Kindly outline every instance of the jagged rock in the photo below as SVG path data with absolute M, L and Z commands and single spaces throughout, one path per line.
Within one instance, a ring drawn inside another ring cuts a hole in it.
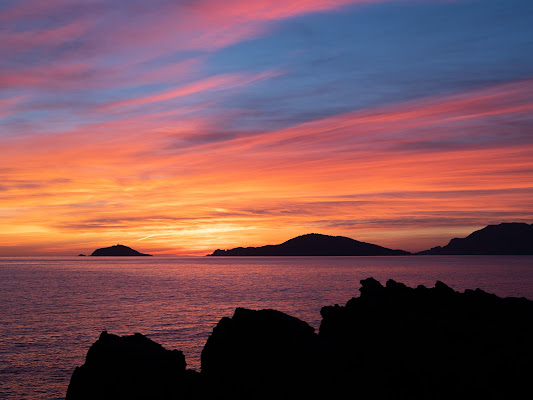
M 530 360 L 533 355 L 533 303 L 523 298 L 500 298 L 478 289 L 458 293 L 440 281 L 432 288 L 418 286 L 415 290 L 390 279 L 384 287 L 372 278 L 361 281 L 360 297 L 351 299 L 345 307 L 335 306 L 324 307 L 321 311 L 323 318 L 318 335 L 329 349 L 330 364 L 338 366 L 340 373 L 336 378 L 338 394 L 352 386 L 356 376 L 361 398 L 403 399 L 450 398 L 513 398 L 522 390 L 528 389 L 530 377 L 533 372 Z
M 192 387 L 197 385 L 193 371 L 186 371 L 185 357 L 181 351 L 173 350 L 168 350 L 139 333 L 129 336 L 117 336 L 104 331 L 96 342 L 92 345 L 87 354 L 85 364 L 75 369 L 67 391 L 66 400 L 112 400 L 171 399 L 190 398 Z

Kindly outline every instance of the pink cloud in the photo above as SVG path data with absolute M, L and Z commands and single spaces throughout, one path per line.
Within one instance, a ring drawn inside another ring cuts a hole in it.
M 91 69 L 91 64 L 85 63 L 72 63 L 70 64 L 60 64 L 56 65 L 23 67 L 15 69 L 8 69 L 6 68 L 0 69 L 0 86 L 7 88 L 48 88 L 53 87 L 60 90 L 68 88 L 72 89 L 71 82 L 74 81 L 81 85 L 80 77 L 88 76 Z
M 174 166 L 180 165 L 179 174 L 167 173 L 166 178 L 194 188 L 208 188 L 210 195 L 237 190 L 236 198 L 264 196 L 288 197 L 313 196 L 325 193 L 336 195 L 390 191 L 408 192 L 452 190 L 496 190 L 530 186 L 533 144 L 516 135 L 529 130 L 533 124 L 533 80 L 458 95 L 428 99 L 340 115 L 273 132 L 212 143 L 199 141 L 191 150 L 172 146 L 172 142 L 184 137 L 207 134 L 217 129 L 216 121 L 200 119 L 175 111 L 95 124 L 60 134 L 29 138 L 12 138 L 1 143 L 5 153 L 4 161 L 10 165 L 38 166 L 41 171 L 79 170 L 82 177 L 83 165 L 101 166 L 108 176 L 157 176 L 160 171 L 175 171 Z M 507 120 L 514 122 L 503 130 Z
M 119 101 L 106 104 L 104 108 L 110 108 L 139 105 L 169 100 L 192 95 L 208 91 L 228 90 L 236 87 L 250 84 L 260 80 L 267 79 L 277 74 L 275 73 L 263 73 L 252 76 L 247 76 L 240 74 L 231 74 L 217 75 L 184 85 L 172 90 L 168 90 L 155 94 L 127 100 Z
M 27 0 L 22 2 L 16 2 L 13 7 L 5 9 L 0 15 L 0 21 L 6 22 L 12 22 L 15 20 L 31 16 L 36 16 L 45 14 L 56 7 L 68 5 L 69 0 Z
M 113 55 L 117 53 L 134 52 L 142 46 L 145 58 L 149 53 L 153 58 L 170 51 L 195 49 L 214 50 L 260 34 L 265 31 L 267 22 L 308 13 L 332 10 L 348 4 L 369 3 L 373 1 L 349 0 L 310 0 L 293 2 L 262 0 L 251 2 L 240 0 L 221 2 L 214 0 L 200 0 L 184 5 L 180 2 L 161 4 L 155 8 L 146 8 L 137 10 L 132 6 L 127 15 L 126 21 L 122 9 L 126 6 L 119 3 L 112 5 L 97 1 L 82 4 L 87 13 L 81 14 L 72 10 L 73 21 L 63 26 L 22 31 L 3 31 L 1 48 L 12 51 L 25 51 L 32 47 L 45 47 L 56 46 L 80 38 L 91 44 L 79 44 L 82 51 L 90 52 L 95 49 L 104 54 Z M 39 1 L 25 2 L 4 11 L 0 17 L 0 21 L 4 21 L 12 27 L 21 21 L 45 15 L 60 15 L 71 9 L 76 10 L 76 4 L 66 0 Z
M 191 24 L 185 24 L 184 29 L 191 35 L 181 45 L 192 48 L 210 49 L 211 50 L 227 46 L 235 43 L 264 33 L 267 28 L 266 23 L 273 21 L 308 13 L 330 10 L 349 4 L 360 3 L 368 3 L 368 1 L 354 0 L 309 0 L 288 2 L 284 1 L 259 0 L 254 2 L 239 0 L 224 3 L 214 0 L 208 0 L 193 3 L 187 7 Z M 183 12 L 182 7 L 177 7 L 175 18 Z M 169 19 L 164 26 L 169 28 L 172 23 Z M 178 27 L 178 31 L 182 31 L 182 27 Z
M 365 3 L 377 3 L 386 1 L 387 0 L 375 1 L 369 0 L 365 1 L 357 0 L 300 0 L 287 2 L 282 0 L 275 1 L 269 0 L 259 0 L 252 2 L 244 0 L 235 0 L 226 5 L 215 0 L 209 0 L 207 1 L 199 1 L 193 4 L 192 8 L 202 15 L 211 16 L 215 16 L 215 18 L 233 18 L 243 20 L 273 20 L 285 18 L 306 13 L 316 12 L 334 9 L 348 4 Z
M 9 68 L 0 68 L 0 87 L 9 88 L 32 89 L 53 89 L 57 91 L 69 91 L 73 89 L 85 89 L 118 88 L 131 86 L 133 82 L 140 84 L 168 83 L 187 79 L 196 74 L 201 64 L 201 59 L 189 59 L 184 61 L 146 69 L 142 68 L 138 63 L 109 67 L 98 67 L 95 63 L 87 62 L 71 62 L 46 65 L 27 66 L 15 69 Z
M 55 47 L 75 40 L 87 33 L 88 29 L 92 26 L 92 22 L 88 20 L 77 20 L 66 25 L 44 29 L 27 30 L 19 32 L 3 32 L 0 47 L 3 51 L 17 52 L 29 50 L 33 47 Z
M 16 107 L 19 103 L 23 101 L 25 97 L 23 96 L 19 96 L 11 98 L 1 99 L 0 100 L 0 118 L 4 118 L 8 116 L 12 115 L 16 113 Z
M 132 6 L 127 3 L 95 1 L 77 3 L 66 0 L 48 0 L 44 1 L 29 1 L 18 3 L 2 12 L 0 18 L 4 25 L 0 30 L 0 49 L 10 55 L 6 63 L 0 63 L 0 87 L 32 91 L 32 96 L 47 95 L 42 89 L 64 92 L 80 89 L 111 89 L 162 83 L 184 86 L 183 90 L 192 89 L 201 80 L 214 80 L 218 78 L 201 78 L 202 57 L 161 65 L 159 58 L 185 50 L 215 50 L 259 35 L 269 28 L 269 22 L 307 13 L 334 10 L 347 4 L 368 3 L 373 1 L 350 0 L 274 1 L 259 0 L 251 2 L 240 0 L 225 2 L 206 0 L 184 3 L 178 2 L 159 2 L 156 7 L 139 4 Z M 53 14 L 62 24 L 50 27 L 47 18 Z M 18 55 L 34 60 L 28 63 L 13 63 Z M 25 25 L 39 26 L 30 30 L 20 30 Z M 28 24 L 36 20 L 41 24 Z
M 310 12 L 328 11 L 356 1 L 228 2 L 196 1 L 180 7 L 175 2 L 159 13 L 95 13 L 84 24 L 81 17 L 58 28 L 29 31 L 2 30 L 5 49 L 27 51 L 46 49 L 45 55 L 57 58 L 28 67 L 4 64 L 0 70 L 0 87 L 22 92 L 0 101 L 0 117 L 11 116 L 39 91 L 46 93 L 72 90 L 74 102 L 79 89 L 135 88 L 153 83 L 164 83 L 168 86 L 128 97 L 118 92 L 117 99 L 99 106 L 83 103 L 84 116 L 93 117 L 97 110 L 102 121 L 63 127 L 48 134 L 24 128 L 23 135 L 1 135 L 0 198 L 4 214 L 0 234 L 21 249 L 28 241 L 60 251 L 63 245 L 72 247 L 72 232 L 91 227 L 86 239 L 91 242 L 118 236 L 151 243 L 153 249 L 167 252 L 177 240 L 188 248 L 206 254 L 202 243 L 231 244 L 243 239 L 242 231 L 249 231 L 241 245 L 277 242 L 281 225 L 289 237 L 321 228 L 332 234 L 344 234 L 390 246 L 412 248 L 415 235 L 406 243 L 393 242 L 405 230 L 437 224 L 457 224 L 464 215 L 472 215 L 470 224 L 504 215 L 516 220 L 533 217 L 531 198 L 533 175 L 531 131 L 533 110 L 533 84 L 531 80 L 446 96 L 437 96 L 394 105 L 357 111 L 265 133 L 238 131 L 224 137 L 225 118 L 239 119 L 239 110 L 206 113 L 220 103 L 211 94 L 230 91 L 276 75 L 239 73 L 202 76 L 203 56 L 158 67 L 158 56 L 170 56 L 182 50 L 214 50 L 260 34 L 271 27 L 270 22 Z M 20 4 L 0 15 L 11 26 L 20 18 L 51 15 L 71 1 L 39 1 Z M 52 52 L 74 39 L 81 41 L 75 50 Z M 114 18 L 128 20 L 128 24 L 114 23 Z M 195 105 L 180 105 L 191 97 Z M 165 106 L 152 113 L 155 104 Z M 359 227 L 374 224 L 370 230 Z
M 454 95 L 429 97 L 395 105 L 353 112 L 307 123 L 275 132 L 271 132 L 249 139 L 240 139 L 240 145 L 250 150 L 268 147 L 290 147 L 298 143 L 305 145 L 305 150 L 322 152 L 326 144 L 331 149 L 344 149 L 352 145 L 356 151 L 371 150 L 378 147 L 382 149 L 421 140 L 448 139 L 472 135 L 478 137 L 477 129 L 483 129 L 483 136 L 501 133 L 501 126 L 494 126 L 494 121 L 502 117 L 517 124 L 521 119 L 531 124 L 530 115 L 533 111 L 533 80 L 526 80 L 516 83 L 506 84 L 493 87 Z M 476 121 L 474 126 L 469 125 L 471 121 Z

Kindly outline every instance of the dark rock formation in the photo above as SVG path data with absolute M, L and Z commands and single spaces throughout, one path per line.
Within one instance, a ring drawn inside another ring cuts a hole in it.
M 227 250 L 216 250 L 208 256 L 377 256 L 406 255 L 410 253 L 400 250 L 393 250 L 373 244 L 358 241 L 347 237 L 322 235 L 321 234 L 312 233 L 296 237 L 278 245 L 268 245 L 260 247 L 239 247 Z
M 438 281 L 433 289 L 420 286 L 414 289 L 389 279 L 385 286 L 370 278 L 362 281 L 361 296 L 350 300 L 344 307 L 334 306 L 324 307 L 321 311 L 323 318 L 318 334 L 331 355 L 330 363 L 338 368 L 334 386 L 342 390 L 351 387 L 355 378 L 361 398 L 438 399 L 463 398 L 517 398 L 520 391 L 527 389 L 533 370 L 531 359 L 533 355 L 533 303 L 525 298 L 501 298 L 478 289 L 459 293 Z
M 90 256 L 152 256 L 149 254 L 144 254 L 137 251 L 129 247 L 122 245 L 118 244 L 113 246 L 104 248 L 100 248 L 94 251 Z
M 87 354 L 85 364 L 75 369 L 67 391 L 66 400 L 88 400 L 101 399 L 105 400 L 132 399 L 168 399 L 191 398 L 193 386 L 198 386 L 194 372 L 186 370 L 185 358 L 182 352 L 175 350 L 169 351 L 139 333 L 129 336 L 118 337 L 104 331 L 96 342 L 92 345 Z
M 186 371 L 182 352 L 167 350 L 139 334 L 122 338 L 104 333 L 89 351 L 85 364 L 74 371 L 67 393 L 67 400 L 104 399 L 331 399 L 351 398 L 372 399 L 495 399 L 520 398 L 529 391 L 533 367 L 533 302 L 523 298 L 501 298 L 478 289 L 460 293 L 438 281 L 432 289 L 421 286 L 411 288 L 389 279 L 385 286 L 371 278 L 361 281 L 360 297 L 350 299 L 345 306 L 323 306 L 321 313 L 323 318 L 318 335 L 304 322 L 275 310 L 250 310 L 238 308 L 232 318 L 222 318 L 207 341 L 202 354 L 202 373 Z
M 278 311 L 269 309 L 257 311 L 237 308 L 232 318 L 222 318 L 207 341 L 201 356 L 202 373 L 217 387 L 221 388 L 223 392 L 231 398 L 259 398 L 263 399 L 282 398 L 305 398 L 317 390 L 316 379 L 321 378 L 325 367 L 323 363 L 324 355 L 313 328 L 303 321 Z
M 80 257 L 84 257 L 87 255 L 83 254 L 79 254 L 78 256 Z
M 525 223 L 504 223 L 497 225 L 490 225 L 480 230 L 474 232 L 465 238 L 454 238 L 444 247 L 439 246 L 417 253 L 421 255 L 533 255 L 533 224 L 529 225 Z

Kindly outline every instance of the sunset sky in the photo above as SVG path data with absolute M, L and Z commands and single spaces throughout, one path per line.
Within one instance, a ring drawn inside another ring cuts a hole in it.
M 2 0 L 0 8 L 0 256 L 75 255 L 119 243 L 156 255 L 204 255 L 216 249 L 280 243 L 292 237 L 311 232 L 342 236 L 415 252 L 446 243 L 453 237 L 463 237 L 485 225 L 506 222 L 533 222 L 533 1 L 529 0 L 149 0 Z

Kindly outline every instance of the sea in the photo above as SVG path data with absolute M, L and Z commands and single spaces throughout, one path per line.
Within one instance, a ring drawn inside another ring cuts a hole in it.
M 0 258 L 0 400 L 47 400 L 64 399 L 71 375 L 75 367 L 83 364 L 88 349 L 104 330 L 114 334 L 127 335 L 139 332 L 168 348 L 184 351 L 188 367 L 199 371 L 201 350 L 217 322 L 223 317 L 231 317 L 236 307 L 256 309 L 276 309 L 306 321 L 318 331 L 321 307 L 336 304 L 344 305 L 350 298 L 359 296 L 360 280 L 373 277 L 385 284 L 389 278 L 415 288 L 419 283 L 432 288 L 438 279 L 458 291 L 480 288 L 500 296 L 525 297 L 533 300 L 533 256 L 402 256 L 396 257 L 137 257 Z

